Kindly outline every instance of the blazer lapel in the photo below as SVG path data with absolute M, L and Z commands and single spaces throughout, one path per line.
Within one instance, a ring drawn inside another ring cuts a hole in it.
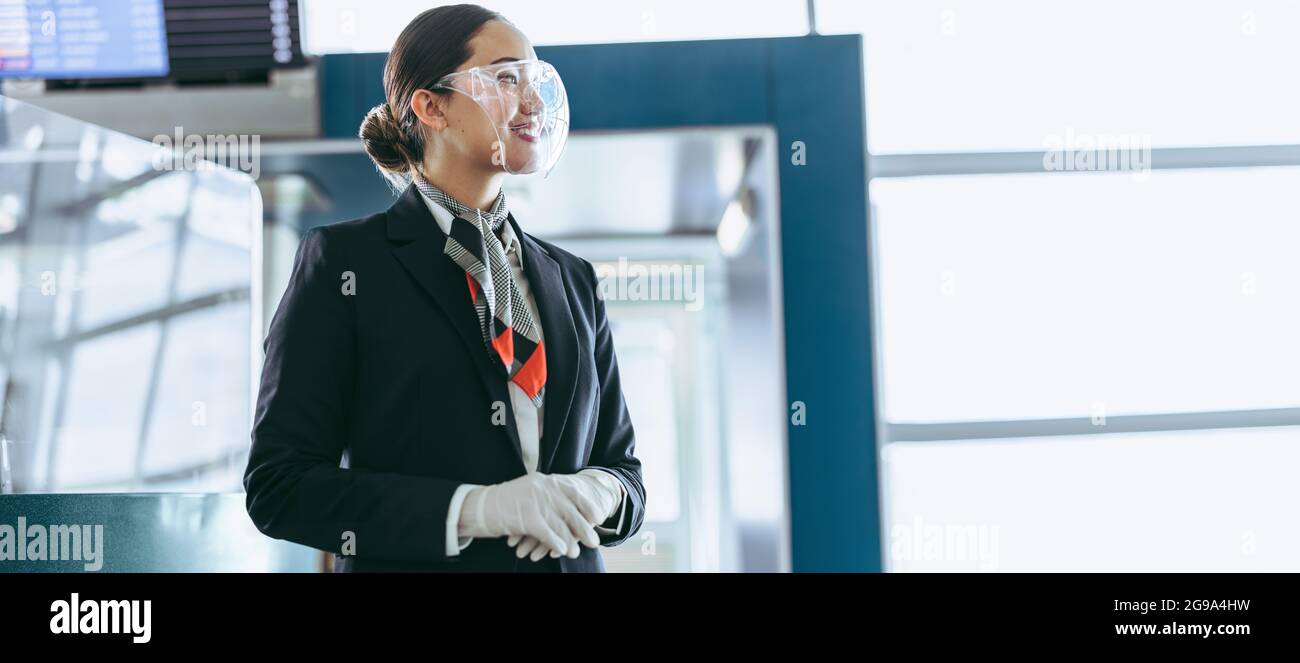
M 511 214 L 507 219 L 512 225 L 523 249 L 523 265 L 541 319 L 546 357 L 547 375 L 544 394 L 543 434 L 539 444 L 538 471 L 548 472 L 569 414 L 576 386 L 576 370 L 578 357 L 577 334 L 567 296 L 568 291 L 559 264 L 541 245 L 521 231 Z
M 523 466 L 522 449 L 507 386 L 508 375 L 501 363 L 491 361 L 470 297 L 464 270 L 444 254 L 446 238 L 415 186 L 410 186 L 387 212 L 388 233 L 394 255 L 415 280 L 436 302 L 453 326 L 477 369 L 478 375 L 493 402 L 505 403 L 507 435 Z M 549 328 L 544 326 L 544 331 L 549 334 Z

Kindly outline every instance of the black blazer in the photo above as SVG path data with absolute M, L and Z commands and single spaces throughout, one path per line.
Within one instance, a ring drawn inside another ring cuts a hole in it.
M 385 213 L 311 229 L 302 239 L 288 286 L 270 325 L 245 481 L 250 518 L 264 534 L 335 553 L 339 571 L 604 571 L 600 552 L 583 546 L 580 558 L 519 562 L 504 538 L 478 539 L 454 557 L 445 556 L 446 517 L 451 496 L 461 483 L 495 484 L 526 473 L 503 367 L 489 358 L 471 301 L 464 271 L 443 253 L 446 237 L 413 185 Z M 538 472 L 569 474 L 591 466 L 612 470 L 626 489 L 624 525 L 615 535 L 601 535 L 602 546 L 619 544 L 638 532 L 644 517 L 645 491 L 603 301 L 597 297 L 595 272 L 589 262 L 521 232 L 511 217 L 523 250 L 523 264 L 540 313 L 548 365 Z M 341 555 L 344 541 L 355 541 L 354 555 Z

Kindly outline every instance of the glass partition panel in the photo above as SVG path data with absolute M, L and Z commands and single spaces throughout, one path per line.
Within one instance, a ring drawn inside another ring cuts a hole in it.
M 211 492 L 238 491 L 248 443 L 259 318 L 254 274 L 261 233 L 261 199 L 250 176 L 202 162 L 200 167 L 176 168 L 164 148 L 7 98 L 0 98 L 0 390 L 0 446 L 5 493 L 37 493 L 157 491 Z
M 786 411 L 781 353 L 780 231 L 776 173 L 780 159 L 775 133 L 768 127 L 703 128 L 579 133 L 571 137 L 565 164 L 544 181 L 521 178 L 505 182 L 511 209 L 526 229 L 592 262 L 606 305 L 647 494 L 645 522 L 637 537 L 603 552 L 609 572 L 690 571 L 778 571 L 787 569 Z

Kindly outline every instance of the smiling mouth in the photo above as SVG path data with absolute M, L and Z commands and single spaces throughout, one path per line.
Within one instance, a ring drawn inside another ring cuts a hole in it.
M 536 142 L 540 136 L 540 125 L 535 125 L 532 123 L 520 123 L 509 127 L 511 132 L 522 139 L 529 142 Z

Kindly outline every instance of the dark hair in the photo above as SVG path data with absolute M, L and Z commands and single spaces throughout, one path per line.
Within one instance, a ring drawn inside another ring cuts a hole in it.
M 444 5 L 425 11 L 411 21 L 398 37 L 389 54 L 384 69 L 383 82 L 386 101 L 370 109 L 358 131 L 367 153 L 391 184 L 401 188 L 409 183 L 412 171 L 423 162 L 425 138 L 419 119 L 411 109 L 410 101 L 416 90 L 432 88 L 444 76 L 454 71 L 471 56 L 469 42 L 488 21 L 495 20 L 509 22 L 498 13 L 474 4 Z M 438 94 L 448 94 L 443 90 L 431 90 Z

